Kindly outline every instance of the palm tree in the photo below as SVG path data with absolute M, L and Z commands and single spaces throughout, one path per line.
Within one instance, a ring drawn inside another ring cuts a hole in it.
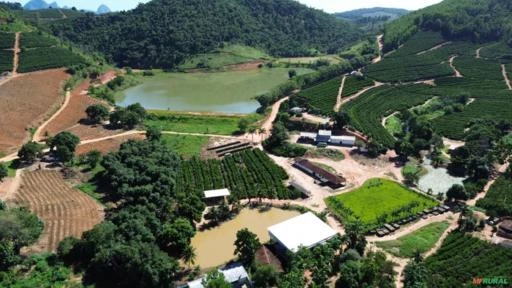
M 196 249 L 190 245 L 188 245 L 183 252 L 183 260 L 186 265 L 190 268 L 191 266 L 195 264 L 196 256 Z

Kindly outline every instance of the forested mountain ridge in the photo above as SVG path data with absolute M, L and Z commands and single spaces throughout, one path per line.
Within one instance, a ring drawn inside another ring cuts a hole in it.
M 275 56 L 302 56 L 314 54 L 318 51 L 325 53 L 335 53 L 344 46 L 358 39 L 361 33 L 356 27 L 321 11 L 310 8 L 291 0 L 219 0 L 215 1 L 197 0 L 154 0 L 146 4 L 141 4 L 133 10 L 100 16 L 89 14 L 79 18 L 50 25 L 54 34 L 79 44 L 90 49 L 102 52 L 111 60 L 122 66 L 126 65 L 141 68 L 157 67 L 162 68 L 172 68 L 184 60 L 187 56 L 210 51 L 221 46 L 225 43 L 235 43 L 260 48 Z
M 391 19 L 395 19 L 410 12 L 404 9 L 394 8 L 374 7 L 376 8 L 367 8 L 359 9 L 343 12 L 333 14 L 339 18 L 353 21 L 357 21 L 364 18 L 373 18 L 385 16 L 389 17 Z
M 428 7 L 409 14 L 398 19 L 386 25 L 384 36 L 384 50 L 387 51 L 393 50 L 402 44 L 419 29 L 426 29 L 436 31 L 441 31 L 447 39 L 462 40 L 470 40 L 476 42 L 503 41 L 511 43 L 512 37 L 512 2 L 507 0 L 446 0 L 438 4 Z

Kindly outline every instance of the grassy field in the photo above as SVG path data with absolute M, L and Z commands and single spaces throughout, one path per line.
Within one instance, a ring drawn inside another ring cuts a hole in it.
M 191 58 L 186 60 L 180 67 L 182 69 L 191 69 L 202 68 L 217 69 L 229 65 L 244 63 L 262 59 L 268 59 L 269 57 L 266 53 L 258 49 L 251 47 L 240 45 L 230 45 L 214 51 L 210 53 L 196 55 Z
M 394 135 L 401 132 L 402 130 L 402 124 L 399 118 L 395 115 L 393 115 L 386 120 L 385 125 L 386 130 L 392 135 Z
M 326 60 L 330 62 L 332 64 L 337 64 L 341 62 L 341 58 L 337 55 L 323 55 L 325 56 L 307 57 L 295 57 L 281 58 L 277 59 L 278 64 L 279 63 L 300 64 L 312 64 L 319 60 Z
M 443 233 L 450 225 L 447 221 L 432 223 L 407 235 L 401 237 L 395 240 L 383 242 L 376 242 L 377 246 L 396 256 L 404 258 L 410 258 L 415 256 L 416 251 L 423 254 L 432 248 Z
M 166 146 L 172 149 L 185 158 L 189 158 L 195 156 L 199 156 L 203 146 L 207 145 L 208 141 L 209 141 L 209 137 L 198 136 L 180 135 L 166 135 L 162 135 L 162 139 Z
M 307 153 L 306 154 L 307 157 L 316 158 L 326 158 L 335 161 L 341 161 L 345 159 L 345 157 L 343 153 L 337 150 L 322 148 L 318 148 L 314 149 L 309 149 Z
M 169 131 L 187 133 L 215 134 L 220 135 L 233 135 L 239 131 L 238 124 L 240 120 L 244 118 L 248 119 L 250 123 L 255 123 L 263 118 L 263 116 L 256 114 L 251 114 L 247 116 L 215 116 L 203 115 L 183 114 L 164 111 L 150 111 L 150 115 L 145 122 L 145 126 L 152 126 L 157 127 L 163 131 Z
M 361 187 L 353 191 L 336 196 L 327 198 L 326 203 L 331 211 L 340 218 L 346 221 L 352 221 L 359 218 L 366 226 L 368 230 L 375 228 L 382 224 L 405 218 L 417 213 L 425 209 L 437 206 L 437 202 L 427 197 L 413 191 L 398 183 L 389 180 L 381 179 L 370 179 Z

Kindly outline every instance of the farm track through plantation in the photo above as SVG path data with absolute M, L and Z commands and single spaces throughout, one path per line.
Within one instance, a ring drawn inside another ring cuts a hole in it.
M 103 218 L 103 208 L 94 200 L 81 192 L 70 187 L 65 181 L 59 171 L 44 170 L 32 172 L 23 172 L 21 186 L 14 196 L 14 203 L 19 205 L 26 206 L 44 222 L 44 229 L 42 234 L 37 243 L 32 246 L 26 248 L 25 253 L 41 252 L 46 251 L 55 251 L 60 241 L 69 236 L 81 237 L 82 233 L 93 228 L 97 224 L 101 222 Z
M 17 32 L 15 35 L 15 45 L 13 51 L 14 55 L 13 60 L 13 69 L 12 74 L 14 77 L 17 73 L 18 68 L 19 64 L 19 57 L 20 51 L 21 53 L 19 42 L 20 44 L 20 32 Z

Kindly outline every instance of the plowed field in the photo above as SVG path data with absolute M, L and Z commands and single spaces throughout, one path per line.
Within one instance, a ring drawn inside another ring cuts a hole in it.
M 37 243 L 27 249 L 26 253 L 49 251 L 55 251 L 60 241 L 69 236 L 81 237 L 82 233 L 93 228 L 97 224 L 101 222 L 103 218 L 103 209 L 97 202 L 88 196 L 70 187 L 64 180 L 60 172 L 56 171 L 37 171 L 35 172 L 25 172 L 22 177 L 22 183 L 20 189 L 16 192 L 14 200 L 17 204 L 26 206 L 40 218 L 44 223 L 44 230 L 40 238 Z
M 58 70 L 51 70 L 27 74 L 16 77 L 5 83 L 0 86 L 0 152 L 8 154 L 16 151 L 29 137 L 28 129 L 37 127 L 54 111 L 56 110 L 63 98 L 62 86 L 63 82 L 68 76 L 62 69 Z

